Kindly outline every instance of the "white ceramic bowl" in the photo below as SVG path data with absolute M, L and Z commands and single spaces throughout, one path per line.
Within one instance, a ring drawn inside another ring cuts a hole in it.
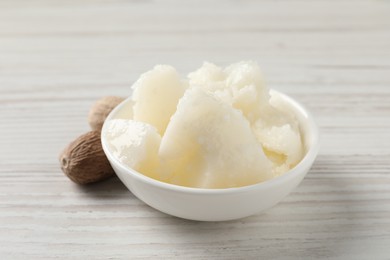
M 221 221 L 237 219 L 249 216 L 263 211 L 273 206 L 279 202 L 295 188 L 302 180 L 312 165 L 319 150 L 319 130 L 309 112 L 301 105 L 289 97 L 279 92 L 272 90 L 275 94 L 279 95 L 294 112 L 300 123 L 304 144 L 306 148 L 306 154 L 300 163 L 283 175 L 267 181 L 252 185 L 237 188 L 215 189 L 206 189 L 185 187 L 162 182 L 156 180 L 148 177 L 122 164 L 110 151 L 104 134 L 107 124 L 104 125 L 102 131 L 102 143 L 104 151 L 117 175 L 130 191 L 141 200 L 152 207 L 165 213 L 182 218 L 201 221 Z M 114 118 L 120 109 L 131 101 L 128 99 L 123 102 L 111 112 L 106 121 Z

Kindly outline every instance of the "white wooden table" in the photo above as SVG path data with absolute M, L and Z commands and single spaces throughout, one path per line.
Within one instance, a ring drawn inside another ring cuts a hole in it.
M 1 0 L 0 8 L 0 259 L 173 259 L 390 259 L 390 2 L 385 0 L 341 1 L 218 1 L 211 4 L 206 1 L 97 1 Z M 237 221 L 214 223 L 193 222 L 175 218 L 156 211 L 138 200 L 115 178 L 103 183 L 82 187 L 72 184 L 60 171 L 57 155 L 68 142 L 88 129 L 86 117 L 90 105 L 101 96 L 110 95 L 128 96 L 132 82 L 142 73 L 158 63 L 172 64 L 184 74 L 199 67 L 205 59 L 223 65 L 250 58 L 259 62 L 270 86 L 291 95 L 307 106 L 316 117 L 322 133 L 322 148 L 312 170 L 298 188 L 281 203 L 267 212 Z

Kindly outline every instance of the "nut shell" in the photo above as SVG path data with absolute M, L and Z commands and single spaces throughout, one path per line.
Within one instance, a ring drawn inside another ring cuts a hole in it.
M 92 183 L 104 180 L 114 175 L 115 173 L 110 164 L 102 148 L 100 133 L 99 131 L 91 131 L 80 136 L 66 147 L 60 156 L 60 162 L 62 171 L 74 182 L 80 184 L 85 184 Z
M 104 122 L 110 112 L 120 103 L 124 100 L 124 98 L 115 96 L 107 96 L 98 100 L 91 108 L 89 112 L 88 119 L 89 124 L 92 130 L 101 131 Z

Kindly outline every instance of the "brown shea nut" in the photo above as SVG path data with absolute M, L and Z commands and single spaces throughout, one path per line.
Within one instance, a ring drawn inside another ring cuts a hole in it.
M 67 146 L 60 156 L 60 162 L 62 171 L 74 182 L 80 184 L 86 184 L 104 180 L 114 175 L 115 173 L 110 164 L 103 150 L 101 142 L 100 131 L 91 131 L 80 136 L 74 141 Z
M 101 131 L 104 122 L 109 113 L 120 103 L 124 100 L 124 98 L 115 96 L 107 96 L 98 100 L 91 108 L 89 113 L 88 120 L 90 126 L 92 130 Z

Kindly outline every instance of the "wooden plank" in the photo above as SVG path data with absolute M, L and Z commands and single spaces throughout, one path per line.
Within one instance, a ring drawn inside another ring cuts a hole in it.
M 0 3 L 0 259 L 7 259 L 172 259 L 390 259 L 390 32 L 390 5 L 385 1 L 361 0 L 324 1 L 199 1 L 91 1 L 5 0 Z M 156 211 L 139 201 L 115 178 L 103 183 L 82 188 L 70 182 L 59 170 L 57 155 L 71 139 L 88 130 L 86 116 L 93 101 L 104 95 L 129 95 L 132 82 L 142 73 L 158 63 L 172 64 L 185 74 L 197 68 L 205 59 L 222 65 L 249 58 L 259 62 L 270 86 L 293 96 L 313 112 L 321 129 L 322 148 L 311 171 L 298 188 L 280 204 L 265 213 L 236 221 L 213 223 L 192 222 L 171 217 Z

